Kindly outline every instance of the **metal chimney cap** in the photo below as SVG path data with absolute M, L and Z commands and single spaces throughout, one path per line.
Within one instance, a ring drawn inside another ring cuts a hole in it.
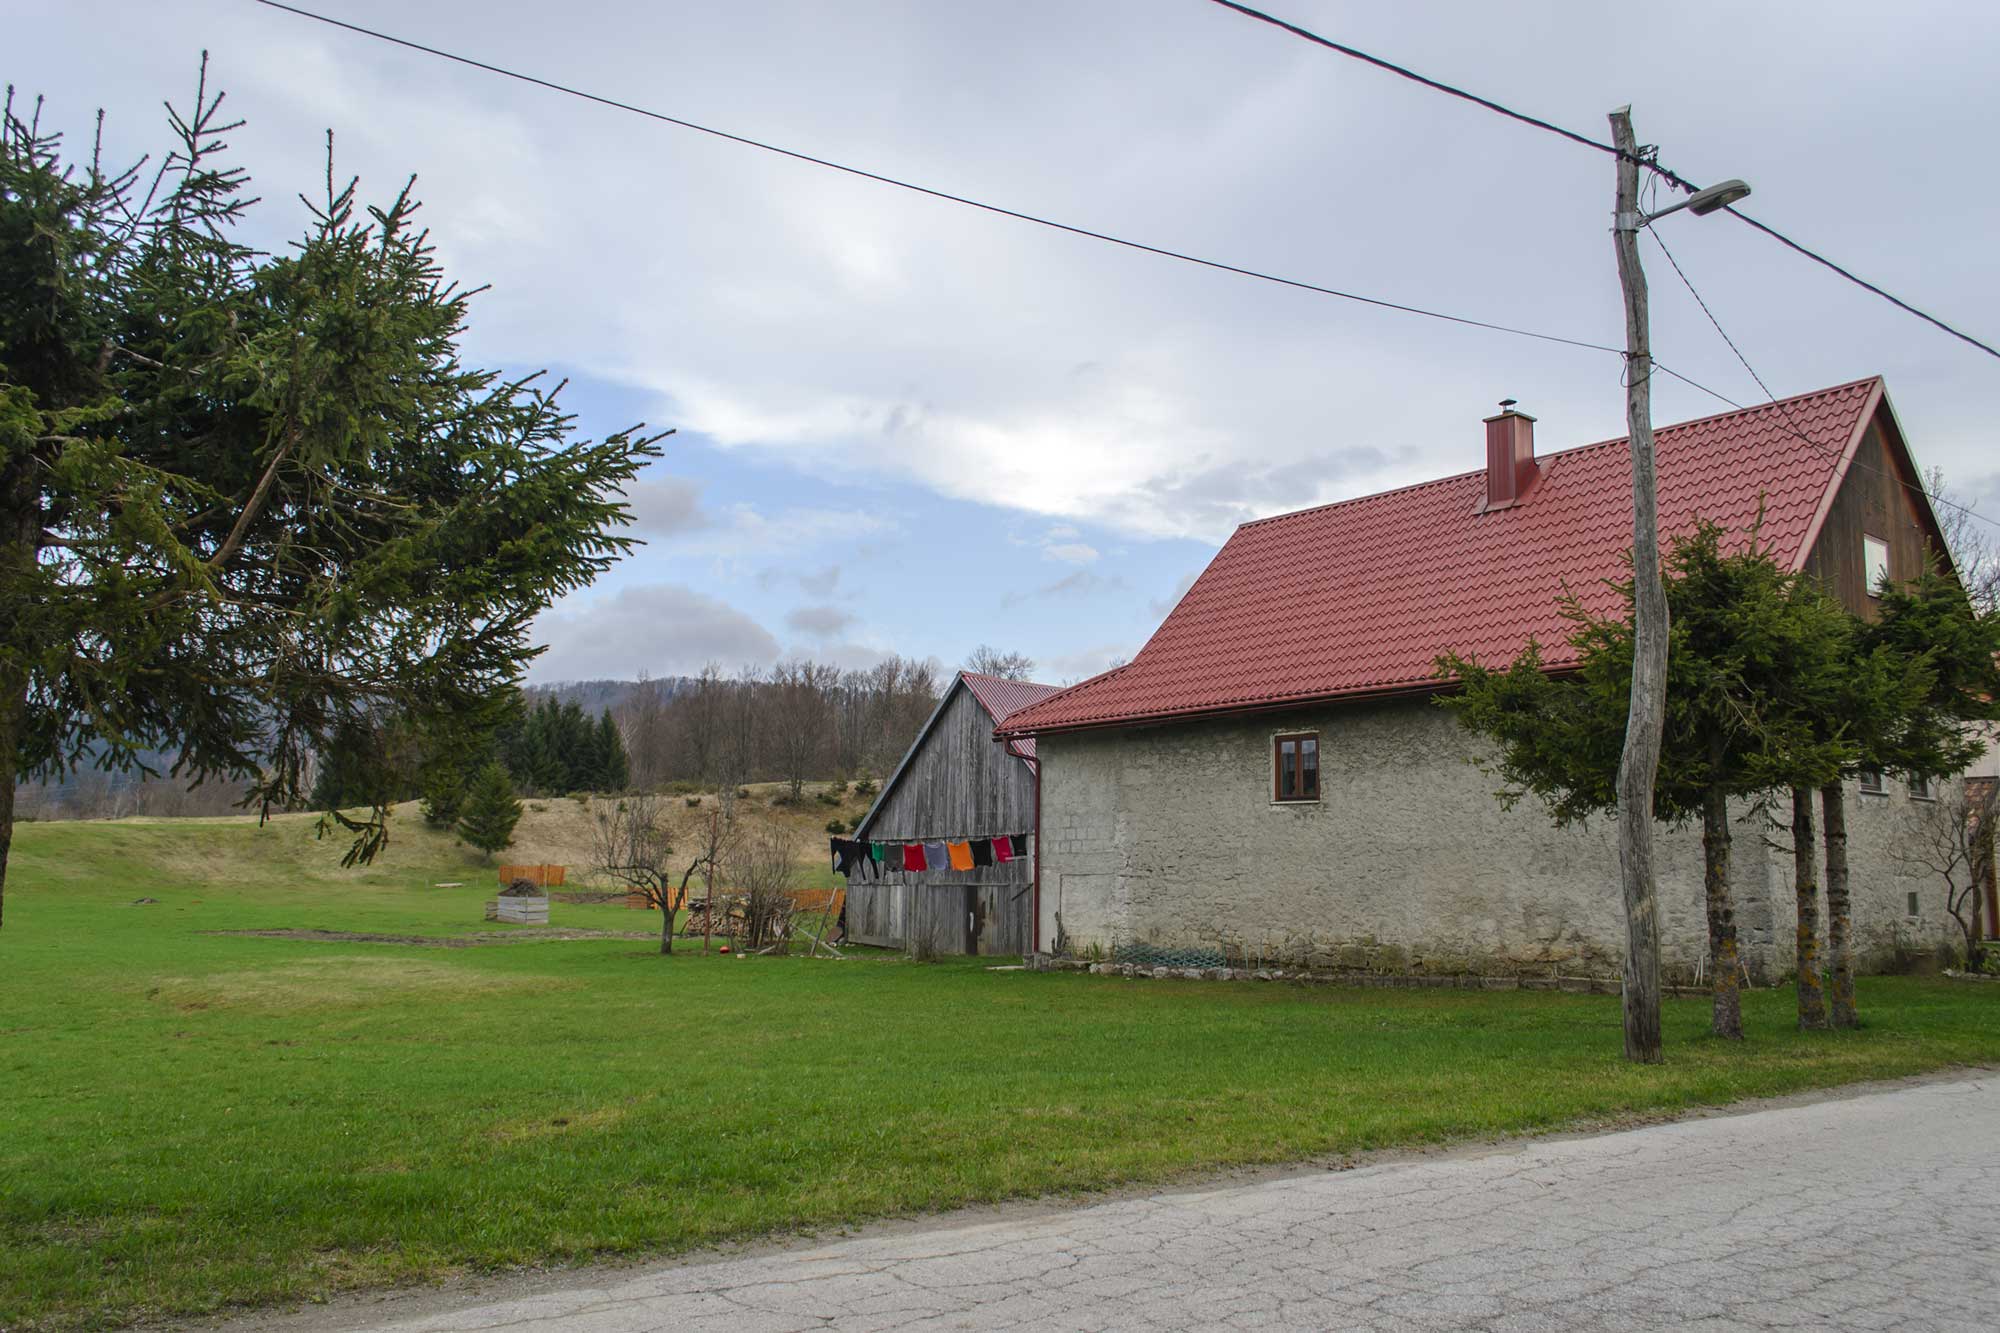
M 1511 398 L 1505 398 L 1499 401 L 1500 408 L 1504 411 L 1510 410 L 1516 406 L 1518 400 Z

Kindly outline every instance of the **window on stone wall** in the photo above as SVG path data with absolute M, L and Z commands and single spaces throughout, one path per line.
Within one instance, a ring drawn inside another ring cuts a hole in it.
M 1864 535 L 1864 585 L 1869 596 L 1879 596 L 1883 584 L 1890 578 L 1889 555 L 1889 546 L 1885 539 Z
M 1923 800 L 1936 800 L 1936 795 L 1935 785 L 1931 779 L 1918 776 L 1911 776 L 1908 780 L 1908 794 L 1912 799 Z
M 1881 795 L 1885 793 L 1883 773 L 1879 770 L 1863 770 L 1858 777 L 1859 790 L 1865 794 Z
M 1907 896 L 1907 915 L 1913 917 L 1921 916 L 1919 894 L 1911 891 Z
M 1278 801 L 1317 801 L 1320 797 L 1318 742 L 1317 733 L 1296 733 L 1276 736 L 1274 743 L 1274 798 Z

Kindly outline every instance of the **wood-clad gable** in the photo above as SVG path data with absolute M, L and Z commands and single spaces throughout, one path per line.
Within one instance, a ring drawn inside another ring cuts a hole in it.
M 1915 578 L 1928 563 L 1949 559 L 1935 516 L 1923 494 L 1923 486 L 1896 422 L 1884 400 L 1866 426 L 1801 570 L 1817 579 L 1850 610 L 1872 619 L 1877 605 L 1866 578 L 1866 539 L 1872 537 L 1887 544 L 1889 578 L 1896 583 Z
M 1034 772 L 1029 763 L 993 738 L 996 721 L 961 678 L 957 678 L 854 836 L 881 841 L 949 840 L 1034 832 Z M 1021 954 L 1031 950 L 1033 859 L 1024 858 L 967 871 L 937 870 L 850 881 L 847 900 L 847 937 L 857 942 L 892 947 L 922 947 L 939 954 Z

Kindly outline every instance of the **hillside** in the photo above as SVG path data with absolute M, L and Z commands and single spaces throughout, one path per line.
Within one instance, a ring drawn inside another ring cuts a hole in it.
M 254 816 L 172 818 L 150 817 L 21 825 L 16 834 L 15 869 L 52 879 L 118 877 L 140 894 L 148 877 L 223 885 L 341 884 L 401 888 L 455 881 L 471 886 L 490 883 L 497 862 L 565 864 L 570 886 L 593 884 L 591 842 L 594 802 L 569 797 L 526 799 L 513 846 L 490 862 L 449 833 L 426 826 L 415 801 L 394 807 L 388 846 L 371 866 L 343 869 L 340 863 L 350 841 L 337 830 L 316 837 L 317 815 L 279 814 L 261 826 Z M 834 784 L 809 784 L 799 807 L 777 804 L 783 784 L 752 784 L 736 802 L 736 817 L 746 829 L 779 828 L 794 843 L 801 887 L 827 887 L 836 883 L 824 854 L 827 821 L 836 818 L 852 822 L 865 812 L 870 800 L 845 791 L 831 807 L 816 798 Z M 676 820 L 690 827 L 718 810 L 718 797 L 711 795 L 669 797 Z

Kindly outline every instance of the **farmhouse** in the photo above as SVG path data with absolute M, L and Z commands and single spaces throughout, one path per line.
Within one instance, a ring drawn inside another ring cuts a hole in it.
M 1035 948 L 1099 950 L 1144 963 L 1222 952 L 1300 965 L 1442 972 L 1616 974 L 1624 940 L 1615 846 L 1608 823 L 1559 831 L 1532 797 L 1504 810 L 1479 742 L 1434 704 L 1436 657 L 1449 649 L 1500 665 L 1536 638 L 1554 669 L 1568 659 L 1557 598 L 1567 587 L 1595 612 L 1612 613 L 1630 534 L 1629 457 L 1624 439 L 1537 455 L 1534 418 L 1504 407 L 1486 422 L 1483 469 L 1241 525 L 1134 660 L 1014 713 L 998 735 L 1038 743 L 1041 768 L 1040 886 Z M 1852 609 L 1869 615 L 1874 587 L 1949 557 L 1881 381 L 1877 377 L 1657 431 L 1661 533 L 1685 533 L 1703 518 L 1741 535 L 1756 523 L 1782 565 L 1816 575 Z M 1934 948 L 1949 927 L 1935 883 L 1913 878 L 1885 852 L 1911 802 L 1927 796 L 1892 775 L 1870 775 L 1849 800 L 1857 954 L 1878 965 L 1897 947 Z M 1781 974 L 1792 955 L 1789 854 L 1771 845 L 1764 815 L 1738 807 L 1732 881 L 1751 979 Z M 1701 965 L 1705 944 L 1699 829 L 1661 830 L 1658 845 L 1663 961 L 1682 977 Z
M 1034 831 L 1036 744 L 1032 736 L 996 742 L 993 730 L 1016 711 L 1056 692 L 1056 687 L 972 673 L 959 674 L 854 832 L 857 839 L 891 842 L 961 840 Z M 1033 930 L 1033 859 L 1022 858 L 963 871 L 935 867 L 916 875 L 889 871 L 882 879 L 850 878 L 846 906 L 847 939 L 888 947 L 918 947 L 937 954 L 1022 954 L 1030 950 Z

